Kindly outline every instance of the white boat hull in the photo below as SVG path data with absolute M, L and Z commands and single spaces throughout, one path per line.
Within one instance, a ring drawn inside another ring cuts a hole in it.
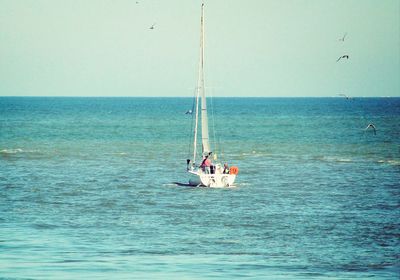
M 190 176 L 189 180 L 189 184 L 193 186 L 198 186 L 216 188 L 223 188 L 234 187 L 234 182 L 236 178 L 236 175 L 230 174 L 210 174 L 191 171 L 189 171 Z

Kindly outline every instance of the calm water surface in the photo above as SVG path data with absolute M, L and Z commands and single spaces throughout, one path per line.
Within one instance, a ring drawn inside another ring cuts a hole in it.
M 192 106 L 192 100 L 183 98 L 23 98 L 1 97 L 0 102 L 0 279 L 230 279 L 234 278 L 269 279 L 399 279 L 400 272 L 400 98 L 357 98 L 350 100 L 339 98 L 266 98 L 213 99 L 213 117 L 210 116 L 211 134 L 216 136 L 216 146 L 221 158 L 240 169 L 236 189 L 189 188 L 176 186 L 173 182 L 186 182 L 185 170 L 190 138 L 191 117 L 183 113 Z M 374 123 L 378 133 L 364 130 L 368 123 Z

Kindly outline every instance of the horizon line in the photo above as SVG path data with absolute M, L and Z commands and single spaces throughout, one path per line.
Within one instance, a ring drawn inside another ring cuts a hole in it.
M 193 96 L 87 96 L 81 95 L 83 96 L 73 95 L 69 96 L 69 95 L 56 96 L 46 95 L 23 95 L 19 96 L 15 95 L 7 95 L 1 96 L 0 94 L 0 98 L 12 97 L 15 98 L 193 98 Z M 210 96 L 206 98 L 347 98 L 342 96 L 214 96 Z M 348 98 L 400 98 L 400 96 L 352 96 Z

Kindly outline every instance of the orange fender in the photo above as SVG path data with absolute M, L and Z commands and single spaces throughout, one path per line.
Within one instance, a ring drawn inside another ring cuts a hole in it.
M 229 173 L 229 174 L 236 175 L 237 175 L 239 171 L 238 167 L 234 166 L 232 166 L 231 168 L 230 166 Z

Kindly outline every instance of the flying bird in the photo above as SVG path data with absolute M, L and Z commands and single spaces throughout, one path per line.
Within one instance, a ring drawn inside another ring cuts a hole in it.
M 154 25 L 153 23 L 149 29 L 152 29 L 152 31 L 155 27 L 155 22 Z
M 188 110 L 188 112 L 187 110 L 185 114 L 192 114 L 192 110 Z
M 344 58 L 349 59 L 349 56 L 347 55 L 342 55 L 344 56 L 340 56 L 337 60 L 336 62 L 337 62 L 341 59 L 343 58 L 344 60 Z
M 346 32 L 343 37 L 338 40 L 344 42 L 347 35 L 347 32 Z
M 370 128 L 373 129 L 374 135 L 376 135 L 376 126 L 375 128 L 374 124 L 370 123 L 371 124 L 367 124 L 369 125 L 364 129 L 367 130 Z

